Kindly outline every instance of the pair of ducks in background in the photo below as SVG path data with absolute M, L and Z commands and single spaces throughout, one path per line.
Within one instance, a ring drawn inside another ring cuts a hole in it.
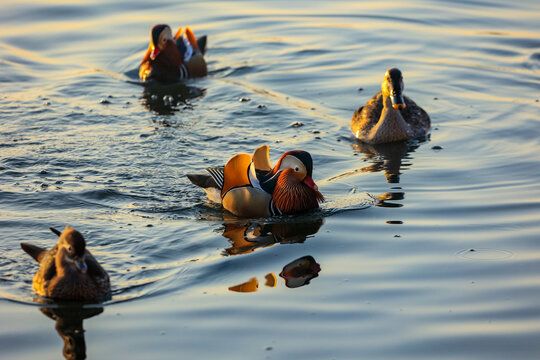
M 256 149 L 252 155 L 242 153 L 232 157 L 224 167 L 208 168 L 209 175 L 187 174 L 189 180 L 206 191 L 209 200 L 222 204 L 225 209 L 238 216 L 254 218 L 294 214 L 317 209 L 324 198 L 312 179 L 313 161 L 309 153 L 302 150 L 289 151 L 282 155 L 274 167 L 270 163 L 268 146 L 264 145 Z M 30 244 L 22 243 L 21 247 L 39 263 L 40 267 L 33 279 L 33 289 L 39 296 L 63 300 L 76 300 L 85 301 L 105 298 L 110 292 L 109 276 L 87 249 L 84 237 L 77 231 L 67 226 L 62 233 L 51 228 L 59 237 L 58 242 L 50 251 Z M 395 67 L 386 71 L 380 91 L 354 113 L 351 123 L 351 129 L 356 138 L 367 143 L 374 144 L 408 140 L 425 136 L 430 128 L 430 119 L 427 113 L 412 100 L 403 95 L 404 84 L 401 71 Z M 197 39 L 189 27 L 179 29 L 173 38 L 169 25 L 160 24 L 152 27 L 150 44 L 140 66 L 139 75 L 143 82 L 173 82 L 188 78 L 201 77 L 207 75 L 207 66 L 204 57 L 206 50 L 206 36 Z

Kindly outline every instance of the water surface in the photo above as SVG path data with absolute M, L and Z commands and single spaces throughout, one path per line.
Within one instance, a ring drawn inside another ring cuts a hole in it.
M 63 352 L 85 353 L 89 359 L 123 358 L 376 359 L 479 359 L 538 358 L 540 329 L 540 191 L 537 185 L 540 143 L 540 37 L 538 4 L 529 1 L 335 2 L 234 2 L 28 1 L 7 1 L 0 4 L 0 59 L 3 69 L 0 75 L 0 229 L 0 355 L 5 359 L 59 358 Z M 328 201 L 317 214 L 271 219 L 237 219 L 205 201 L 204 193 L 190 184 L 184 175 L 220 165 L 237 152 L 251 152 L 261 144 L 269 144 L 272 162 L 289 149 L 307 149 L 314 157 L 314 178 Z M 62 228 L 68 224 L 84 233 L 90 249 L 110 274 L 113 287 L 111 300 L 99 306 L 58 308 L 36 303 L 30 285 L 37 265 L 19 247 L 23 240 L 49 248 L 56 240 L 48 227 Z M 352 113 L 378 91 L 386 68 L 398 66 L 404 74 L 405 92 L 431 115 L 433 130 L 427 141 L 369 147 L 352 139 L 349 126 Z M 196 34 L 208 34 L 208 77 L 170 86 L 146 88 L 138 83 L 137 68 L 149 41 L 149 28 L 156 23 L 193 27 Z M 85 326 L 84 338 L 73 337 L 77 349 L 63 349 L 66 336 Z

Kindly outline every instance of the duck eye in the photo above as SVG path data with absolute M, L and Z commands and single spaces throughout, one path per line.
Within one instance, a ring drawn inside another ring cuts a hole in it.
M 72 246 L 68 246 L 67 248 L 68 252 L 72 252 Z
M 297 172 L 301 171 L 300 170 L 298 166 L 296 167 L 295 168 L 296 173 Z

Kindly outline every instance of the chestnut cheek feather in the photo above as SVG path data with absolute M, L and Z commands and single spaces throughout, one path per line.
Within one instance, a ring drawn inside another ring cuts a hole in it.
M 297 213 L 312 209 L 318 208 L 318 203 L 324 201 L 324 198 L 321 193 L 304 182 L 298 182 L 292 175 L 287 177 L 287 169 L 278 180 L 273 195 L 274 204 L 284 213 L 289 214 Z

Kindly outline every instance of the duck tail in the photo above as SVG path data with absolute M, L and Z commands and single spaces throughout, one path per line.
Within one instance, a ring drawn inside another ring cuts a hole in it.
M 40 263 L 42 259 L 46 253 L 47 250 L 37 246 L 26 243 L 21 243 L 21 248 L 39 263 Z
M 195 185 L 200 187 L 204 189 L 211 188 L 215 188 L 220 189 L 219 185 L 217 183 L 212 176 L 208 175 L 192 174 L 187 174 L 188 179 Z
M 206 50 L 207 42 L 207 37 L 208 36 L 204 35 L 197 39 L 197 45 L 200 51 L 203 55 L 205 55 L 207 48 Z

